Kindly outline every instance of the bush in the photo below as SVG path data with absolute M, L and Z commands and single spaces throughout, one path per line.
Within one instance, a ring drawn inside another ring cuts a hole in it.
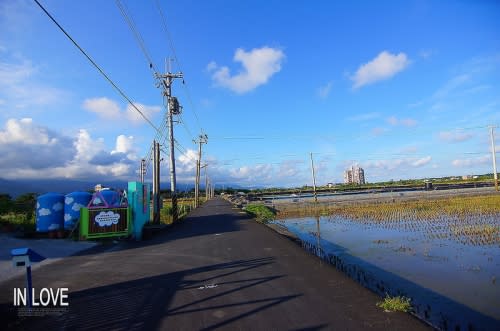
M 377 303 L 376 305 L 381 308 L 388 312 L 394 311 L 409 312 L 411 311 L 411 305 L 410 303 L 411 299 L 403 296 L 391 297 L 387 294 L 383 301 Z
M 275 217 L 275 212 L 270 208 L 266 206 L 259 204 L 248 204 L 244 209 L 246 212 L 256 218 L 257 221 L 264 222 L 264 223 L 274 219 Z

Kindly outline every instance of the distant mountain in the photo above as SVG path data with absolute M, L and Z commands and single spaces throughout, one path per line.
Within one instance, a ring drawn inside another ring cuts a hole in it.
M 8 180 L 0 178 L 0 193 L 6 193 L 14 197 L 18 196 L 25 193 L 36 193 L 41 194 L 49 192 L 56 192 L 64 194 L 70 193 L 76 191 L 86 191 L 93 190 L 96 184 L 101 184 L 106 187 L 117 188 L 127 188 L 127 182 L 123 181 L 99 181 L 95 182 L 85 181 L 81 181 L 66 179 L 54 179 L 46 180 L 42 179 L 36 180 Z
M 88 181 L 81 181 L 69 179 L 50 179 L 24 180 L 9 180 L 0 178 L 0 193 L 6 193 L 14 198 L 25 193 L 32 193 L 43 194 L 49 192 L 55 192 L 65 194 L 77 191 L 88 191 L 93 190 L 96 184 L 100 184 L 106 187 L 118 189 L 125 189 L 128 185 L 126 181 L 108 181 L 104 180 Z M 194 187 L 194 183 L 178 183 L 177 186 L 178 191 L 191 191 Z M 235 184 L 225 184 L 224 188 L 231 188 L 236 190 L 242 189 L 261 188 L 259 187 L 246 187 Z M 161 183 L 161 190 L 170 190 L 170 182 Z M 203 192 L 205 189 L 204 183 L 201 183 L 200 188 Z M 217 190 L 222 187 L 217 186 Z

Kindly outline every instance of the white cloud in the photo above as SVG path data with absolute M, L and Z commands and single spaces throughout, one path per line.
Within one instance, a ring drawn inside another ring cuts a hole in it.
M 265 46 L 261 48 L 255 48 L 248 52 L 240 48 L 236 50 L 233 60 L 242 64 L 243 68 L 236 75 L 231 75 L 229 67 L 224 66 L 220 67 L 213 61 L 208 64 L 206 69 L 212 72 L 212 78 L 216 85 L 227 88 L 237 93 L 243 94 L 252 90 L 262 85 L 267 83 L 272 76 L 281 70 L 281 64 L 285 57 L 285 55 L 282 50 Z
M 196 164 L 196 162 L 198 158 L 197 152 L 191 149 L 187 149 L 186 153 L 180 155 L 179 157 L 179 161 L 184 165 L 189 165 Z
M 389 171 L 393 171 L 405 169 L 410 168 L 416 168 L 424 166 L 428 164 L 432 160 L 432 156 L 427 156 L 420 158 L 401 158 L 395 159 L 381 160 L 371 161 L 365 164 L 365 167 L 368 169 L 380 170 Z
M 402 71 L 409 65 L 410 61 L 405 53 L 393 54 L 386 51 L 383 51 L 374 59 L 360 66 L 354 75 L 350 78 L 354 83 L 353 87 L 357 88 L 383 80 L 389 79 L 398 73 Z
M 460 159 L 456 159 L 451 162 L 452 165 L 456 167 L 469 168 L 488 164 L 493 161 L 491 161 L 491 155 L 487 154 L 489 155 L 484 155 L 479 157 L 473 158 Z
M 448 81 L 440 88 L 434 93 L 433 98 L 436 99 L 441 99 L 449 96 L 452 92 L 456 91 L 459 87 L 461 87 L 471 79 L 470 75 L 466 74 L 462 74 L 457 76 L 456 76 L 451 79 Z
M 427 164 L 432 160 L 431 156 L 428 156 L 421 158 L 414 161 L 410 164 L 414 167 L 419 167 L 423 166 Z
M 0 61 L 0 96 L 3 100 L 4 104 L 9 105 L 13 108 L 21 109 L 30 106 L 40 106 L 59 103 L 69 94 L 60 89 L 48 85 L 39 79 L 41 73 L 39 69 L 33 65 L 31 61 L 25 59 L 18 55 L 9 61 Z
M 119 163 L 118 164 L 114 164 L 111 166 L 107 168 L 106 167 L 102 167 L 99 169 L 104 170 L 105 170 L 105 173 L 109 171 L 112 175 L 117 177 L 129 175 L 131 172 L 131 165 L 127 164 Z
M 121 113 L 119 105 L 114 101 L 105 97 L 96 98 L 86 99 L 83 104 L 83 108 L 88 111 L 92 112 L 105 119 L 109 119 L 114 120 L 121 118 Z
M 0 131 L 0 143 L 4 144 L 15 143 L 29 144 L 44 145 L 53 144 L 57 143 L 57 138 L 51 138 L 47 129 L 39 126 L 35 126 L 31 118 L 24 118 L 20 120 L 10 119 L 6 122 L 4 131 Z
M 206 71 L 209 72 L 210 72 L 216 69 L 217 67 L 217 65 L 215 61 L 211 61 L 211 63 L 210 61 L 206 67 Z
M 161 107 L 157 106 L 149 106 L 139 103 L 134 103 L 135 106 L 150 120 L 158 113 L 160 113 L 161 109 Z M 127 105 L 126 114 L 126 118 L 131 122 L 135 124 L 140 124 L 145 122 L 145 120 L 139 113 L 136 109 L 129 104 Z
M 259 164 L 255 165 L 249 166 L 244 166 L 236 168 L 230 169 L 229 173 L 232 178 L 244 182 L 249 183 L 253 183 L 257 181 L 264 182 L 268 181 L 273 178 L 273 166 L 270 164 Z
M 131 104 L 127 104 L 126 110 L 122 111 L 118 103 L 115 101 L 105 97 L 100 97 L 98 98 L 91 98 L 84 100 L 82 107 L 86 110 L 95 113 L 101 118 L 108 120 L 126 120 L 130 123 L 135 124 L 143 124 L 147 122 L 144 118 Z M 161 107 L 157 106 L 149 106 L 139 103 L 134 103 L 135 107 L 141 111 L 149 120 L 152 120 L 155 115 L 161 111 Z
M 387 119 L 387 121 L 388 123 L 394 126 L 401 125 L 401 126 L 412 127 L 417 125 L 417 121 L 413 119 L 409 118 L 403 119 L 398 119 L 397 117 L 393 116 L 392 116 Z
M 474 136 L 472 134 L 458 131 L 444 131 L 439 133 L 439 138 L 444 141 L 453 143 L 462 142 L 470 139 Z
M 105 149 L 104 142 L 102 138 L 95 140 L 93 140 L 87 130 L 81 129 L 78 134 L 77 138 L 74 143 L 75 148 L 76 152 L 75 160 L 79 162 L 87 162 L 93 158 L 97 154 Z
M 112 152 L 117 153 L 122 153 L 126 154 L 132 151 L 133 151 L 132 145 L 133 146 L 134 137 L 132 136 L 119 135 L 116 139 L 116 146 L 114 151 Z
M 333 82 L 329 81 L 326 85 L 319 87 L 317 91 L 317 95 L 322 99 L 326 99 L 329 95 L 331 91 L 332 85 L 333 87 Z
M 116 139 L 116 143 L 115 150 L 112 151 L 111 154 L 122 153 L 126 155 L 129 160 L 137 160 L 137 155 L 134 153 L 136 152 L 134 146 L 134 137 L 132 136 L 119 135 Z
M 0 170 L 8 168 L 16 169 L 24 167 L 27 163 L 39 168 L 49 168 L 64 164 L 64 157 L 72 158 L 75 154 L 73 149 L 71 140 L 52 131 L 47 128 L 35 124 L 32 119 L 28 118 L 18 120 L 16 119 L 8 119 L 3 129 L 0 129 Z M 3 172 L 2 177 L 9 175 Z
M 31 61 L 24 60 L 20 63 L 14 63 L 0 62 L 0 86 L 6 86 L 12 84 L 16 84 L 21 83 L 26 81 L 38 70 L 32 65 Z

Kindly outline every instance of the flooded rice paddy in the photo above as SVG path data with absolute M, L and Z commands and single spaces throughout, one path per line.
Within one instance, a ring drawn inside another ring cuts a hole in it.
M 403 212 L 375 218 L 373 213 L 359 214 L 355 217 L 337 216 L 304 217 L 296 218 L 290 217 L 272 222 L 284 227 L 298 237 L 305 248 L 332 264 L 365 286 L 382 295 L 404 295 L 412 299 L 414 313 L 438 328 L 446 330 L 500 330 L 500 213 L 458 213 L 454 216 L 447 213 L 431 213 L 427 218 Z

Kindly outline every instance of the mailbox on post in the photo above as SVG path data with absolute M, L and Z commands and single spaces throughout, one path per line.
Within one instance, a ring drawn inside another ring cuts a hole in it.
M 46 259 L 42 256 L 31 249 L 29 248 L 17 248 L 11 250 L 11 254 L 14 268 L 15 267 L 29 267 L 31 266 L 31 262 L 40 262 Z
M 29 248 L 17 248 L 11 250 L 11 254 L 14 267 L 26 267 L 26 273 L 28 297 L 28 304 L 31 309 L 32 303 L 32 288 L 31 265 L 32 262 L 40 262 L 46 259 L 45 258 L 31 249 Z

